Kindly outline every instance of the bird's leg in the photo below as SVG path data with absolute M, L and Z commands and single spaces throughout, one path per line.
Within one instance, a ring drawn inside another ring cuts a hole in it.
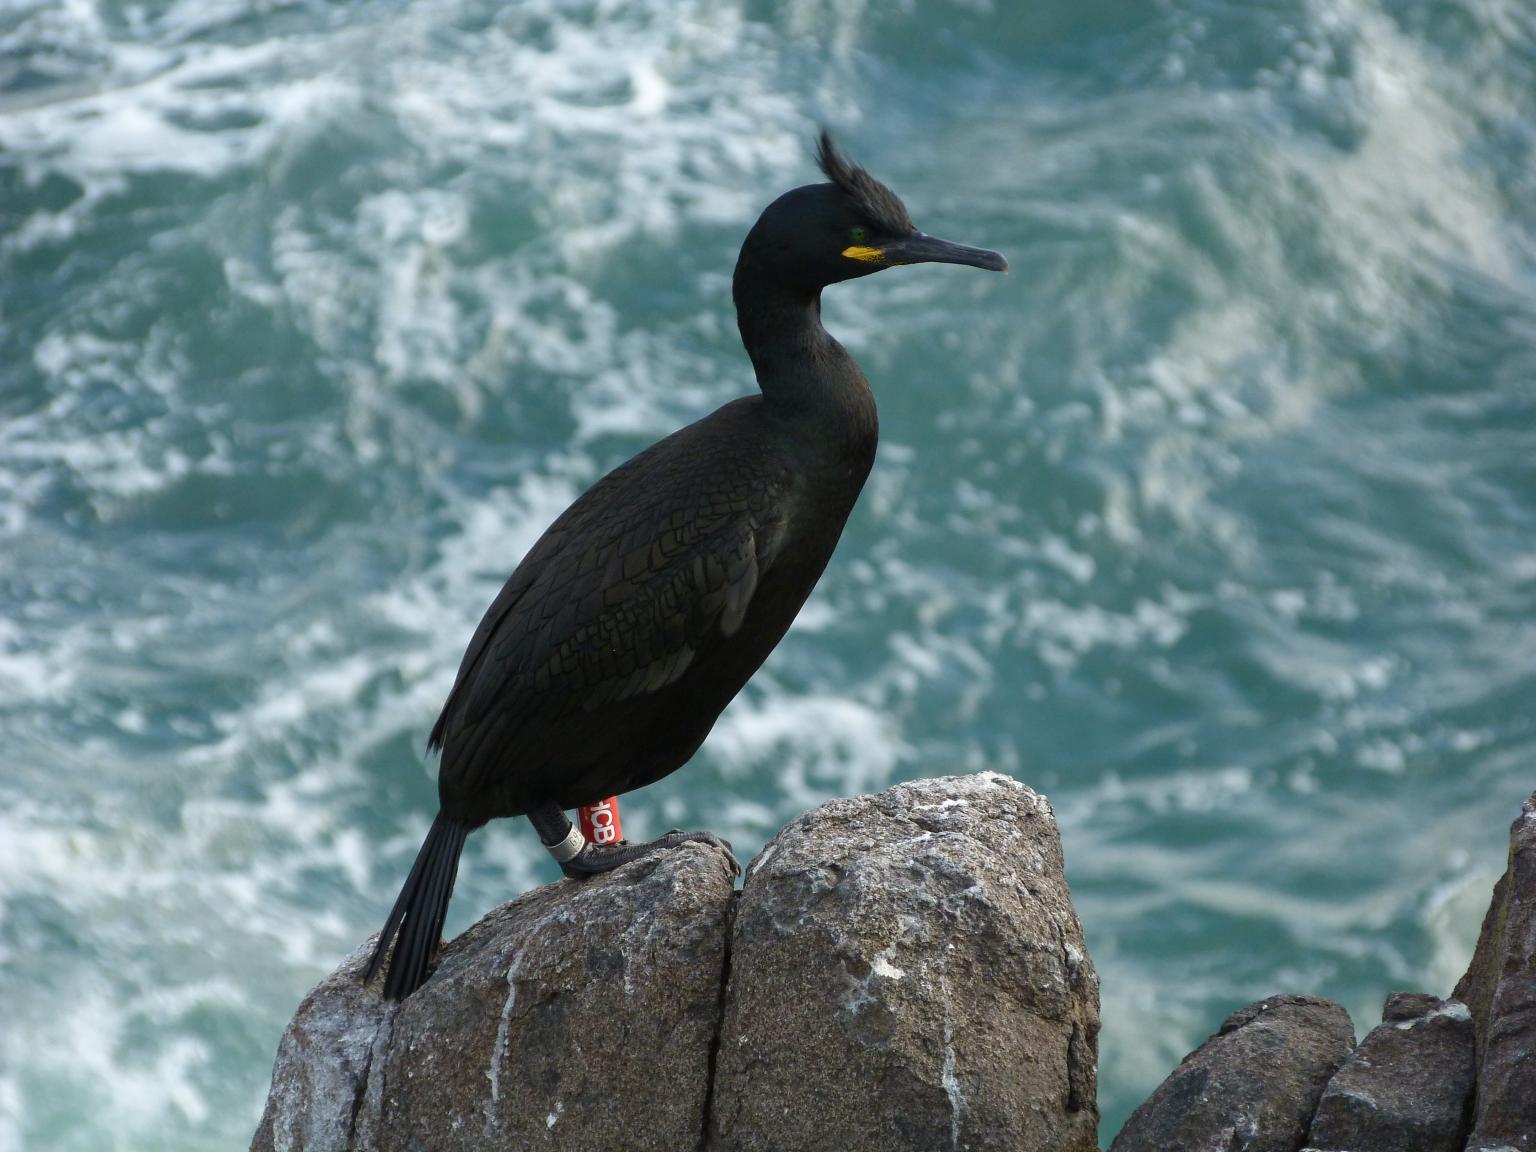
M 527 814 L 545 848 L 564 869 L 567 864 L 589 846 L 580 831 L 569 819 L 561 808 L 554 804 L 543 804 L 530 809 Z
M 528 815 L 546 848 L 556 860 L 567 877 L 579 878 L 613 870 L 657 850 L 664 850 L 689 842 L 709 843 L 725 852 L 731 863 L 733 874 L 739 874 L 740 868 L 728 841 L 708 832 L 686 832 L 674 830 L 652 841 L 639 844 L 622 843 L 605 847 L 586 842 L 562 810 L 553 805 L 542 805 L 529 811 Z

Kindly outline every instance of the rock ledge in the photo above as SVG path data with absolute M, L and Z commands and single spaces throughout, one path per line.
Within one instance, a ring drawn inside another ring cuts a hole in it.
M 932 1152 L 939 1149 L 1095 1152 L 1098 985 L 1063 873 L 1060 839 L 1048 801 L 1009 777 L 989 773 L 905 783 L 878 795 L 833 801 L 791 822 L 751 864 L 739 894 L 721 852 L 693 843 L 577 885 L 564 881 L 528 893 L 494 911 L 446 948 L 434 977 L 402 1006 L 388 1005 L 359 981 L 372 945 L 364 945 L 305 999 L 282 1038 L 267 1107 L 252 1146 L 258 1152 L 467 1152 L 483 1148 L 702 1150 L 706 1152 Z M 1351 1020 L 1339 1005 L 1313 996 L 1276 995 L 1234 1012 L 1130 1117 L 1111 1152 L 1536 1152 L 1536 794 L 1512 826 L 1508 869 L 1497 885 L 1470 967 L 1450 1001 L 1408 992 L 1388 996 L 1381 1023 L 1356 1047 Z
M 435 1152 L 498 1148 L 799 1150 L 1096 1149 L 1097 982 L 1065 881 L 1058 830 L 1046 799 L 1006 776 L 988 773 L 902 784 L 880 795 L 835 801 L 795 819 L 754 860 L 738 895 L 722 853 L 693 843 L 581 883 L 560 881 L 502 905 L 445 948 L 437 971 L 419 992 L 397 1007 L 358 983 L 372 944 L 364 945 L 304 1000 L 281 1041 L 268 1105 L 251 1147 L 259 1152 L 361 1152 L 431 1148 Z

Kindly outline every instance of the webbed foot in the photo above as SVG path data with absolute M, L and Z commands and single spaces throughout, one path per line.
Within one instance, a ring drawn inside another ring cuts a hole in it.
M 560 864 L 564 875 L 569 878 L 578 879 L 610 871 L 658 850 L 670 849 L 684 843 L 695 842 L 709 844 L 723 851 L 729 859 L 733 876 L 740 875 L 741 868 L 728 841 L 708 831 L 688 832 L 673 830 L 654 840 L 638 844 L 622 843 L 610 847 L 588 843 L 571 859 Z

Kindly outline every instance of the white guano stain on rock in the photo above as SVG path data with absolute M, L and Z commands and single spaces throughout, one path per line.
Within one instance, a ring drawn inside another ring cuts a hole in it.
M 848 970 L 849 959 L 843 960 L 843 978 L 847 986 L 842 1005 L 849 1015 L 858 1016 L 866 1005 L 876 1002 L 879 997 L 874 987 L 876 978 L 892 981 L 904 979 L 907 972 L 893 963 L 891 959 L 897 945 L 891 944 L 879 952 L 868 964 L 868 971 L 861 976 L 856 976 Z
M 1472 1019 L 1470 1010 L 1467 1005 L 1459 1001 L 1452 1000 L 1446 1002 L 1440 1007 L 1422 1016 L 1394 1023 L 1393 1028 L 1403 1031 L 1411 1030 L 1426 1021 L 1438 1018 L 1447 1018 L 1459 1021 L 1468 1021 Z
M 932 811 L 937 810 L 942 811 L 962 807 L 968 807 L 970 803 L 969 799 L 962 797 L 950 797 L 934 803 L 918 804 L 910 805 L 913 811 Z
M 520 974 L 521 960 L 520 956 L 508 967 L 506 979 L 508 991 L 500 1016 L 490 1064 L 487 1074 L 490 1084 L 490 1096 L 484 1107 L 486 1122 L 484 1131 L 488 1136 L 499 1122 L 495 1106 L 499 1099 L 499 1069 L 505 1058 L 508 1041 L 510 1017 L 517 999 L 516 982 Z
M 773 843 L 769 843 L 758 856 L 749 866 L 749 872 L 754 873 L 764 868 L 771 859 L 777 850 L 777 845 Z
M 905 976 L 904 970 L 891 963 L 889 959 L 892 948 L 887 948 L 876 957 L 872 964 L 872 970 L 873 974 L 887 979 L 898 980 Z
M 1380 1111 L 1380 1105 L 1376 1098 L 1368 1093 L 1357 1089 L 1336 1090 L 1333 1095 L 1353 1100 L 1372 1112 Z
M 644 921 L 636 920 L 627 926 L 621 937 L 620 957 L 622 961 L 622 978 L 626 996 L 633 997 L 636 991 L 635 978 L 636 961 L 655 956 L 659 942 L 665 935 L 665 929 L 660 918 L 649 918 Z
M 950 1132 L 950 1149 L 958 1149 L 962 1114 L 965 1108 L 965 1100 L 958 1078 L 956 1057 L 953 1042 L 953 1018 L 946 1014 L 944 1032 L 944 1057 L 941 1075 L 941 1082 L 948 1098 L 951 1113 Z

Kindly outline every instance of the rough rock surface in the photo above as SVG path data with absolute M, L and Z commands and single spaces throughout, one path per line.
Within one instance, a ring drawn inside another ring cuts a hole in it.
M 724 855 L 698 843 L 651 856 L 605 876 L 538 889 L 495 911 L 449 945 L 429 983 L 398 1007 L 359 983 L 372 944 L 359 950 L 305 1000 L 282 1040 L 266 1112 L 252 1146 L 258 1152 L 466 1152 L 470 1149 L 701 1149 L 839 1149 L 1008 1149 L 1017 1152 L 1095 1150 L 1097 983 L 1066 888 L 1055 820 L 1045 799 L 1006 777 L 987 774 L 902 785 L 881 795 L 834 802 L 797 820 L 766 849 L 750 870 L 734 930 L 735 892 Z
M 710 1148 L 720 1152 L 993 1149 L 1091 1152 L 1096 1144 L 1097 981 L 1068 892 L 1055 819 L 1045 799 L 1008 777 L 990 774 L 906 783 L 877 796 L 834 801 L 790 823 L 750 867 L 733 932 L 730 987 L 717 1062 Z
M 252 1144 L 252 1152 L 348 1150 L 356 1105 L 366 1086 L 375 1042 L 394 1011 L 376 992 L 360 983 L 374 944 L 369 940 L 305 998 L 281 1038 L 264 1113 Z
M 433 979 L 396 1009 L 356 982 L 368 952 L 363 948 L 308 998 L 282 1041 L 265 1118 L 252 1146 L 258 1152 L 425 1149 L 435 1152 L 495 1148 L 607 1148 L 675 1150 L 697 1147 L 705 1125 L 710 1059 L 718 1024 L 734 880 L 722 852 L 691 843 L 579 884 L 563 882 L 538 889 L 496 910 L 447 947 Z
M 1472 1016 L 1464 1004 L 1417 994 L 1395 993 L 1387 998 L 1382 1023 L 1361 1042 L 1326 1087 L 1311 1126 L 1308 1152 L 1462 1152 L 1467 1136 L 1476 1070 Z
M 1111 1152 L 1293 1152 L 1302 1147 L 1314 1111 L 1325 1086 L 1354 1047 L 1354 1030 L 1345 1009 L 1330 1001 L 1311 996 L 1280 995 L 1252 1004 L 1228 1017 L 1218 1032 L 1189 1055 L 1132 1115 L 1111 1146 Z
M 1468 1152 L 1536 1149 L 1536 797 L 1534 793 L 1512 826 L 1508 868 L 1496 886 L 1468 972 L 1458 984 L 1454 996 L 1469 1006 L 1476 1031 L 1478 1070 L 1476 1114 Z

